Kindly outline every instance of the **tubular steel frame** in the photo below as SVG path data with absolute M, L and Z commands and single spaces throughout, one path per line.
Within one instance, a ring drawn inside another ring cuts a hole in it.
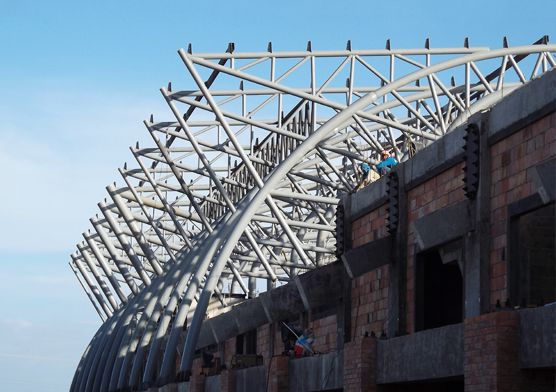
M 356 167 L 361 161 L 376 165 L 380 150 L 389 150 L 400 162 L 408 159 L 418 150 L 443 136 L 476 112 L 485 109 L 521 85 L 556 66 L 555 48 L 545 37 L 532 45 L 509 47 L 505 38 L 503 49 L 470 48 L 467 39 L 463 48 L 431 48 L 428 39 L 424 49 L 392 49 L 388 41 L 385 50 L 352 50 L 350 41 L 344 51 L 313 51 L 309 42 L 306 51 L 274 52 L 270 43 L 267 52 L 236 53 L 231 43 L 225 53 L 193 54 L 191 49 L 178 51 L 195 88 L 175 91 L 170 84 L 160 91 L 174 117 L 170 121 L 156 122 L 152 115 L 145 125 L 155 145 L 130 148 L 137 166 L 119 168 L 124 184 L 107 186 L 109 198 L 98 204 L 101 214 L 91 219 L 92 229 L 85 232 L 69 264 L 103 322 L 83 355 L 72 382 L 71 391 L 110 391 L 142 388 L 170 383 L 190 369 L 203 319 L 207 313 L 215 314 L 238 302 L 238 297 L 251 298 L 304 272 L 334 261 L 335 208 L 340 193 L 353 191 L 361 179 Z

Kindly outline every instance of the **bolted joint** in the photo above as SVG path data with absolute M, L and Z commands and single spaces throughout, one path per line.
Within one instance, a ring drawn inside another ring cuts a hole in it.
M 480 156 L 480 132 L 479 127 L 475 124 L 469 124 L 466 128 L 466 132 L 464 138 L 465 142 L 464 147 L 464 177 L 463 179 L 464 183 L 464 192 L 467 198 L 471 199 L 475 199 L 477 194 L 479 182 Z
M 387 187 L 388 205 L 387 210 L 388 214 L 387 221 L 387 230 L 389 234 L 395 233 L 398 227 L 399 219 L 399 179 L 397 171 L 392 171 L 388 174 L 387 181 Z
M 336 217 L 336 228 L 335 233 L 336 245 L 335 256 L 339 259 L 345 251 L 345 228 L 344 224 L 345 212 L 344 207 L 342 203 L 337 205 L 335 217 Z

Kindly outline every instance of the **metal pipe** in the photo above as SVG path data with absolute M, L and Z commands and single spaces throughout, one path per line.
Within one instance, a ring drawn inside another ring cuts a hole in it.
M 157 258 L 141 231 L 137 226 L 128 207 L 124 203 L 113 185 L 110 185 L 105 188 L 114 202 L 116 207 L 124 221 L 130 230 L 133 237 L 142 250 L 146 258 L 157 275 L 161 275 L 163 271 L 161 266 Z
M 96 259 L 104 272 L 105 276 L 107 277 L 120 300 L 123 303 L 127 302 L 127 298 L 122 291 L 119 284 L 116 280 L 113 274 L 111 269 L 96 245 L 95 242 L 90 240 L 84 233 L 83 236 L 90 249 L 93 253 Z
M 100 238 L 105 248 L 108 252 L 111 258 L 123 277 L 126 283 L 134 295 L 138 294 L 138 289 L 136 284 L 127 267 L 124 266 L 122 261 L 118 255 L 114 245 L 102 227 L 96 219 L 91 218 L 90 221 L 91 224 Z
M 77 268 L 81 274 L 87 285 L 95 297 L 98 303 L 101 307 L 104 312 L 104 314 L 108 317 L 112 316 L 112 312 L 106 303 L 100 292 L 90 279 L 88 275 L 82 265 L 79 259 L 76 255 L 72 254 L 71 257 L 74 264 Z
M 101 212 L 120 243 L 124 251 L 128 257 L 143 283 L 148 286 L 151 282 L 151 280 L 145 271 L 140 260 L 139 259 L 131 246 L 125 237 L 121 229 L 112 216 L 104 202 L 99 202 L 98 206 Z
M 85 261 L 91 272 L 105 296 L 113 310 L 115 310 L 119 307 L 113 296 L 109 288 L 98 272 L 97 267 L 94 262 L 90 256 L 80 243 L 76 245 L 81 255 Z

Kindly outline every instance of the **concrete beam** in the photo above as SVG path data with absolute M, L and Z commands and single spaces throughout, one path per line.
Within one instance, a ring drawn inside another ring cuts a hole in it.
M 462 202 L 443 208 L 421 218 L 415 222 L 415 228 L 418 245 L 421 251 L 440 245 L 463 236 L 471 229 L 471 215 L 472 211 L 469 210 L 469 205 L 467 201 Z
M 556 111 L 556 70 L 551 70 L 540 77 L 529 82 L 521 88 L 515 90 L 510 94 L 504 98 L 491 109 L 489 115 L 489 127 L 488 131 L 489 143 L 491 144 L 506 137 L 512 133 L 521 129 L 540 118 L 552 112 Z
M 285 320 L 305 311 L 306 307 L 299 290 L 294 281 L 285 285 L 260 294 L 257 298 L 250 299 L 232 307 L 229 311 L 204 321 L 197 344 L 197 348 L 205 347 L 215 343 L 222 342 L 228 339 L 251 330 L 268 323 Z M 308 272 L 298 276 L 298 283 L 302 288 L 310 309 L 326 306 L 335 309 L 342 299 L 343 284 L 342 279 L 343 273 L 341 264 L 335 263 Z
M 361 275 L 374 269 L 389 263 L 391 256 L 392 238 L 389 236 L 384 238 L 373 241 L 353 249 L 347 251 L 344 256 L 346 262 L 352 277 L 356 277 Z

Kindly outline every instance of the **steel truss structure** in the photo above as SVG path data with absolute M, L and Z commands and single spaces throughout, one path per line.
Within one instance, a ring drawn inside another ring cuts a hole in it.
M 345 50 L 315 51 L 309 43 L 305 51 L 275 52 L 270 43 L 266 52 L 239 53 L 231 43 L 225 53 L 195 54 L 190 48 L 178 51 L 191 84 L 160 89 L 172 115 L 166 122 L 151 118 L 143 122 L 153 140 L 152 146 L 130 148 L 136 164 L 120 167 L 123 184 L 107 186 L 109 198 L 98 204 L 101 213 L 89 220 L 93 228 L 85 232 L 69 264 L 104 322 L 82 356 L 72 383 L 71 391 L 108 391 L 138 389 L 174 381 L 190 369 L 202 322 L 210 306 L 214 312 L 293 279 L 297 275 L 335 260 L 335 212 L 339 193 L 352 191 L 361 179 L 356 167 L 361 162 L 376 164 L 380 150 L 388 150 L 401 162 L 411 157 L 416 151 L 443 136 L 474 113 L 485 109 L 529 80 L 555 67 L 556 45 L 550 45 L 546 37 L 532 45 L 510 47 L 505 39 L 501 49 L 465 46 L 456 48 L 432 48 L 427 41 L 423 49 L 394 49 L 389 44 L 383 50 L 355 50 L 349 41 Z

